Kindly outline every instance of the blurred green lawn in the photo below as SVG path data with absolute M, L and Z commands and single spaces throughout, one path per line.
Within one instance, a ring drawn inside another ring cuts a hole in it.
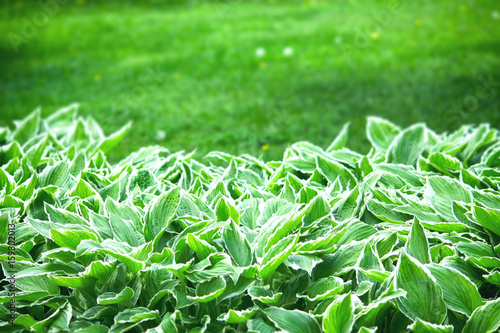
M 2 1 L 0 7 L 0 125 L 9 125 L 41 105 L 44 116 L 72 102 L 80 102 L 82 116 L 90 115 L 100 121 L 108 134 L 132 119 L 134 126 L 115 159 L 143 146 L 158 143 L 174 151 L 196 149 L 200 155 L 212 150 L 260 155 L 267 159 L 279 159 L 288 144 L 301 140 L 307 140 L 326 148 L 346 121 L 352 122 L 349 148 L 366 151 L 367 143 L 364 132 L 366 115 L 379 115 L 403 126 L 422 121 L 435 129 L 446 130 L 457 128 L 463 123 L 488 122 L 500 128 L 500 4 L 497 0 L 455 1 L 407 0 L 390 13 L 391 1 L 362 0 L 340 1 L 246 1 L 240 0 L 208 1 L 107 1 L 77 0 L 61 6 L 58 11 L 15 51 L 12 45 L 12 36 L 22 36 L 26 19 L 31 23 L 42 10 L 37 1 Z M 479 77 L 492 81 L 489 91 L 483 89 Z M 255 54 L 260 47 L 266 51 L 261 59 Z M 291 48 L 294 54 L 285 56 L 284 48 Z

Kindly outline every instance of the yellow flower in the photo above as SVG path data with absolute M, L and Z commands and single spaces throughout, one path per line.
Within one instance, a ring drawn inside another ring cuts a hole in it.
M 374 40 L 380 39 L 379 38 L 379 33 L 377 32 L 373 32 L 370 34 L 370 38 Z
M 269 144 L 266 144 L 262 145 L 261 149 L 264 151 L 270 150 L 268 149 L 270 148 Z
M 99 82 L 101 79 L 101 75 L 99 74 L 95 74 L 94 77 L 94 81 Z

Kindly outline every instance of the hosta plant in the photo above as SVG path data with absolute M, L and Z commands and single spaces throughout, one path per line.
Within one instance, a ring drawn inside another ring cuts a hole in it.
M 347 124 L 326 150 L 305 141 L 290 145 L 281 161 L 265 162 L 249 155 L 235 156 L 216 151 L 197 161 L 191 153 L 173 152 L 158 146 L 143 148 L 117 163 L 109 163 L 107 155 L 131 129 L 130 125 L 107 137 L 93 118 L 79 118 L 74 104 L 43 120 L 38 110 L 15 124 L 15 129 L 0 128 L 0 257 L 2 265 L 2 290 L 0 294 L 0 331 L 5 332 L 290 332 L 450 332 L 481 333 L 498 331 L 500 323 L 500 133 L 488 125 L 464 126 L 452 133 L 436 133 L 421 123 L 404 129 L 378 117 L 367 118 L 367 135 L 372 146 L 367 156 L 349 150 Z

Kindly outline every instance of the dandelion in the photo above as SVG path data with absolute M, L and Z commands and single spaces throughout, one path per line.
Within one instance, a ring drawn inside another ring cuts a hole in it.
M 155 137 L 157 141 L 161 141 L 165 139 L 166 137 L 166 132 L 162 130 L 158 130 Z
M 498 19 L 500 15 L 499 14 L 497 11 L 493 11 L 492 14 L 492 18 L 496 20 Z
M 266 144 L 262 145 L 261 149 L 262 151 L 266 151 L 269 150 L 270 147 L 269 144 Z
M 266 53 L 264 48 L 257 48 L 255 52 L 256 56 L 259 58 L 263 57 L 265 54 Z
M 286 47 L 285 49 L 284 47 L 283 54 L 286 57 L 293 55 L 293 49 L 290 47 Z
M 101 81 L 101 75 L 99 74 L 95 74 L 94 77 L 94 81 L 97 82 Z

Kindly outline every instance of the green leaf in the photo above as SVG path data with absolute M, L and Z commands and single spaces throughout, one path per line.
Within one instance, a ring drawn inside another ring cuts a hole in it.
M 144 236 L 137 230 L 135 228 L 132 221 L 124 220 L 120 217 L 116 215 L 111 214 L 109 222 L 113 233 L 116 240 L 121 242 L 125 242 L 134 247 L 137 247 L 145 243 Z
M 254 307 L 251 308 L 243 310 L 235 310 L 231 309 L 226 313 L 220 315 L 217 319 L 220 321 L 224 321 L 228 323 L 229 324 L 240 324 L 245 323 L 249 320 L 253 318 L 255 314 L 258 310 L 258 308 Z
M 97 237 L 93 234 L 89 232 L 80 230 L 63 230 L 59 231 L 55 229 L 50 229 L 50 237 L 58 246 L 68 248 L 74 250 L 76 250 L 78 246 L 82 241 L 86 240 L 90 240 L 97 241 Z
M 427 132 L 426 127 L 422 124 L 418 124 L 413 126 L 412 126 L 400 133 L 394 140 L 388 149 L 387 157 L 387 161 L 393 163 L 397 164 L 414 165 L 425 149 L 427 145 Z
M 187 298 L 194 301 L 201 303 L 205 303 L 210 301 L 216 298 L 221 295 L 224 291 L 226 287 L 226 282 L 223 278 L 219 277 L 206 282 L 201 283 L 196 286 L 195 296 L 188 295 Z
M 221 222 L 226 221 L 231 218 L 231 219 L 237 223 L 239 223 L 239 213 L 238 211 L 233 205 L 223 198 L 222 198 L 217 202 L 216 206 L 215 211 L 217 218 L 217 220 Z
M 408 239 L 405 249 L 408 254 L 419 261 L 423 264 L 427 264 L 431 262 L 431 258 L 430 253 L 429 246 L 425 232 L 423 228 L 418 219 L 415 218 Z
M 474 206 L 473 211 L 474 217 L 478 223 L 486 229 L 491 231 L 500 237 L 500 210 L 494 209 L 485 209 L 478 206 Z
M 403 250 L 396 268 L 396 275 L 395 288 L 402 289 L 407 292 L 406 297 L 397 298 L 397 303 L 400 311 L 410 319 L 414 321 L 417 317 L 430 323 L 441 324 L 446 316 L 446 305 L 443 299 L 443 294 L 442 290 L 436 282 L 432 279 L 429 271 L 415 259 L 411 257 Z
M 412 325 L 408 326 L 408 330 L 409 328 L 412 332 L 421 333 L 437 333 L 441 332 L 446 333 L 452 333 L 454 329 L 455 328 L 451 325 L 438 325 L 430 323 L 423 321 L 419 318 L 417 318 L 415 322 Z
M 319 301 L 324 299 L 329 298 L 341 292 L 344 286 L 344 282 L 341 278 L 335 277 L 325 277 L 314 282 L 308 287 L 307 298 L 311 301 Z
M 129 122 L 119 130 L 108 137 L 101 142 L 99 144 L 96 148 L 94 152 L 95 153 L 100 150 L 104 153 L 106 153 L 113 149 L 117 144 L 121 142 L 127 133 L 130 129 L 133 123 Z
M 483 306 L 479 307 L 473 312 L 462 331 L 464 333 L 492 332 L 495 332 L 500 326 L 500 298 L 494 300 L 486 302 Z
M 47 166 L 43 171 L 40 176 L 40 187 L 44 187 L 52 185 L 59 187 L 63 187 L 66 183 L 69 177 L 69 163 L 65 160 L 63 160 L 52 166 Z
M 440 214 L 448 221 L 456 221 L 455 217 L 453 213 L 453 207 L 452 205 L 453 201 L 472 203 L 472 195 L 470 187 L 454 179 L 440 176 L 432 176 L 427 179 L 427 189 L 424 193 L 424 197 L 434 208 Z
M 37 108 L 36 110 L 29 114 L 26 118 L 21 121 L 14 121 L 16 128 L 12 133 L 12 140 L 17 141 L 23 144 L 36 135 L 40 125 L 40 121 L 41 109 Z
M 142 322 L 157 319 L 159 315 L 157 310 L 152 311 L 146 308 L 142 307 L 137 307 L 135 308 L 127 309 L 117 314 L 114 318 L 114 323 L 109 330 L 110 333 L 119 333 L 128 331 Z
M 351 333 L 354 323 L 354 303 L 350 293 L 348 293 L 335 299 L 328 307 L 323 315 L 323 329 L 325 333 Z
M 283 239 L 283 240 L 272 247 L 269 250 L 262 259 L 260 266 L 259 274 L 264 281 L 267 281 L 278 267 L 282 263 L 286 260 L 291 253 L 297 242 L 299 238 L 299 234 L 293 235 L 293 234 Z
M 319 156 L 316 160 L 316 167 L 321 173 L 330 183 L 334 183 L 337 178 L 341 181 L 340 182 L 344 188 L 354 188 L 357 183 L 356 179 L 353 173 L 348 169 L 341 164 L 336 162 L 332 160 L 328 160 Z
M 134 293 L 133 289 L 129 287 L 125 287 L 120 293 L 108 292 L 102 294 L 97 297 L 97 302 L 99 305 L 122 304 L 127 305 L 128 300 L 129 301 L 133 298 L 134 294 Z
M 193 234 L 188 234 L 187 238 L 187 242 L 189 246 L 193 251 L 197 253 L 200 259 L 204 259 L 210 255 L 210 254 L 215 253 L 217 252 L 217 248 L 205 241 L 201 239 L 197 236 Z
M 166 228 L 167 228 L 174 216 L 180 203 L 180 187 L 175 187 L 167 192 L 156 198 L 151 203 L 148 207 L 145 217 L 144 232 L 145 240 L 150 241 Z
M 264 310 L 263 311 L 274 324 L 281 329 L 286 332 L 293 333 L 320 333 L 321 329 L 316 319 L 307 313 L 297 310 L 287 310 L 280 308 L 275 307 L 271 307 Z
M 426 266 L 430 271 L 432 275 L 440 286 L 443 291 L 443 297 L 446 304 L 449 309 L 470 316 L 475 309 L 483 304 L 483 302 L 476 286 L 464 275 L 457 270 L 436 264 L 431 264 Z
M 368 117 L 367 122 L 367 136 L 372 145 L 378 150 L 385 153 L 393 141 L 400 132 L 400 130 L 397 126 L 390 122 L 384 119 L 377 117 Z
M 249 243 L 244 234 L 240 232 L 240 230 L 234 221 L 230 218 L 229 224 L 229 228 L 223 229 L 222 236 L 225 246 L 231 256 L 238 266 L 245 267 L 251 265 L 253 257 L 251 248 Z
M 328 153 L 344 148 L 346 144 L 348 141 L 348 137 L 350 122 L 346 122 L 348 123 L 344 124 L 340 132 L 334 140 L 327 149 L 326 152 Z

